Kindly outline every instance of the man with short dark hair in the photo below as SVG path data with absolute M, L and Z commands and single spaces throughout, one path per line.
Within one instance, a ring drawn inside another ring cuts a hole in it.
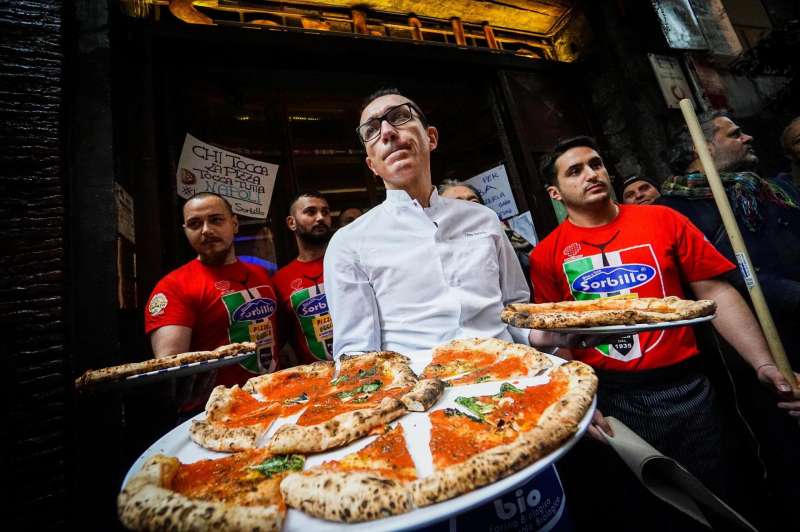
M 625 204 L 631 204 L 648 205 L 653 203 L 660 195 L 658 182 L 654 179 L 646 176 L 635 175 L 631 175 L 619 180 L 615 180 L 616 187 L 615 192 L 619 201 Z
M 274 281 L 286 320 L 282 320 L 283 324 L 291 323 L 292 330 L 291 341 L 293 349 L 303 363 L 332 359 L 333 329 L 325 293 L 323 273 L 323 260 L 326 248 L 333 233 L 330 208 L 324 196 L 315 190 L 299 193 L 291 203 L 286 221 L 287 227 L 294 233 L 299 255 L 276 273 Z
M 349 206 L 341 209 L 338 218 L 338 224 L 339 228 L 346 226 L 353 222 L 358 218 L 364 214 L 364 210 L 362 208 L 353 206 Z
M 159 281 L 153 290 L 145 310 L 145 332 L 149 335 L 154 354 L 157 358 L 187 351 L 212 350 L 218 346 L 234 342 L 254 341 L 257 345 L 257 355 L 241 363 L 221 368 L 216 375 L 216 385 L 244 384 L 250 377 L 278 368 L 278 362 L 274 347 L 277 343 L 276 298 L 270 278 L 264 269 L 238 260 L 234 248 L 234 237 L 238 230 L 238 219 L 225 199 L 213 193 L 205 192 L 197 194 L 185 202 L 183 210 L 184 220 L 183 228 L 188 241 L 197 254 L 197 258 L 173 271 Z M 195 390 L 181 407 L 181 411 L 191 411 L 202 407 L 211 388 Z
M 536 302 L 594 299 L 604 297 L 684 297 L 682 283 L 686 281 L 699 299 L 711 299 L 717 302 L 717 318 L 712 322 L 719 333 L 735 347 L 763 383 L 778 392 L 792 411 L 800 415 L 800 401 L 792 401 L 789 385 L 778 372 L 756 320 L 737 291 L 720 277 L 735 266 L 718 253 L 686 218 L 663 206 L 616 205 L 610 197 L 610 178 L 593 138 L 581 137 L 564 140 L 545 158 L 542 170 L 551 199 L 563 202 L 569 217 L 531 252 L 531 275 Z M 720 457 L 724 441 L 720 410 L 713 391 L 699 364 L 698 351 L 691 328 L 683 327 L 627 335 L 605 345 L 571 349 L 571 356 L 593 366 L 599 375 L 598 408 L 590 434 L 602 440 L 597 427 L 610 431 L 602 415 L 613 415 L 665 454 L 678 460 L 715 492 L 724 494 L 729 482 L 726 476 L 736 464 L 724 464 Z M 637 528 L 643 523 L 627 523 Z
M 362 216 L 357 222 L 337 231 L 330 242 L 325 258 L 326 288 L 335 329 L 334 350 L 336 358 L 346 353 L 391 350 L 413 356 L 456 338 L 486 337 L 528 343 L 526 331 L 507 326 L 499 318 L 505 304 L 529 301 L 527 285 L 512 248 L 495 213 L 484 205 L 441 197 L 432 184 L 430 154 L 438 145 L 439 131 L 429 124 L 418 106 L 397 90 L 378 92 L 368 98 L 361 113 L 358 135 L 365 148 L 367 167 L 384 181 L 387 196 L 385 201 Z M 549 467 L 532 481 L 542 502 L 541 512 L 533 522 L 551 526 L 559 521 L 565 504 L 562 490 L 554 468 Z M 484 512 L 493 515 L 494 509 L 484 508 Z

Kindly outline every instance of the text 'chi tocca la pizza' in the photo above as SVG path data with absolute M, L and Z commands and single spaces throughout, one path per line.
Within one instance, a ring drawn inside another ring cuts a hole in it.
M 121 520 L 130 529 L 212 530 L 280 530 L 288 506 L 314 517 L 338 522 L 357 522 L 389 517 L 453 498 L 504 478 L 556 450 L 577 431 L 578 424 L 588 411 L 598 382 L 590 367 L 575 361 L 554 368 L 550 359 L 534 349 L 493 339 L 456 340 L 437 348 L 419 380 L 410 368 L 408 358 L 397 353 L 380 352 L 342 358 L 338 371 L 331 361 L 292 368 L 252 379 L 244 388 L 217 388 L 208 402 L 205 419 L 192 424 L 191 440 L 212 450 L 239 451 L 226 457 L 187 464 L 163 455 L 152 456 L 124 487 L 118 501 Z M 329 451 L 368 436 L 378 436 L 354 446 L 327 459 Z M 315 466 L 305 469 L 305 456 L 322 452 Z M 261 438 L 278 417 L 284 423 L 268 438 Z M 444 393 L 445 407 L 427 413 Z

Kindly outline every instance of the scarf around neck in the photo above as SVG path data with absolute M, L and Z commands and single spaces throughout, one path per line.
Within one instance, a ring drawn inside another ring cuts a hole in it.
M 721 172 L 720 176 L 736 217 L 742 220 L 747 229 L 752 232 L 758 231 L 764 223 L 764 202 L 769 202 L 784 208 L 800 209 L 797 203 L 779 186 L 769 181 L 763 179 L 753 172 Z M 714 198 L 707 179 L 703 173 L 696 172 L 685 175 L 667 178 L 662 185 L 661 193 L 666 196 L 681 197 L 693 200 Z

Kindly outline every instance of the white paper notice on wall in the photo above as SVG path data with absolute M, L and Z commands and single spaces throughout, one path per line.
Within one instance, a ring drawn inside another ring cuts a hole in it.
M 648 53 L 648 57 L 659 84 L 666 103 L 671 108 L 680 108 L 679 101 L 685 98 L 689 98 L 694 102 L 691 90 L 681 68 L 680 62 L 674 57 Z
M 465 181 L 476 188 L 480 193 L 485 205 L 493 209 L 501 220 L 505 220 L 518 214 L 518 210 L 510 185 L 506 171 L 505 166 L 502 164 L 498 166 L 481 173 Z
M 518 215 L 507 220 L 507 222 L 514 231 L 524 238 L 534 246 L 538 243 L 538 239 L 530 211 L 526 211 Z
M 227 199 L 236 214 L 255 218 L 266 219 L 279 166 L 250 158 L 210 145 L 187 133 L 176 174 L 178 195 L 187 199 L 197 193 L 204 192 L 213 192 Z

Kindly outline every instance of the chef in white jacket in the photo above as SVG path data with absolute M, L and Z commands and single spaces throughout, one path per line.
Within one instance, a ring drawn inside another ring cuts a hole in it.
M 438 133 L 414 103 L 395 91 L 380 91 L 363 109 L 358 133 L 366 149 L 368 167 L 385 182 L 387 196 L 385 201 L 336 233 L 329 245 L 325 260 L 325 288 L 335 329 L 334 352 L 337 357 L 343 353 L 385 350 L 404 352 L 428 349 L 455 338 L 493 337 L 528 344 L 527 332 L 507 326 L 498 319 L 503 307 L 510 303 L 530 301 L 527 284 L 513 250 L 495 213 L 482 205 L 440 197 L 432 184 L 429 153 L 437 147 Z
M 438 133 L 414 102 L 392 89 L 370 95 L 362 111 L 357 132 L 367 152 L 366 162 L 371 171 L 385 182 L 387 200 L 334 234 L 324 259 L 325 288 L 334 330 L 334 355 L 390 349 L 404 354 L 429 349 L 456 338 L 491 337 L 528 344 L 528 332 L 507 326 L 499 318 L 505 304 L 529 301 L 529 292 L 521 267 L 495 213 L 483 205 L 440 197 L 431 180 L 430 152 L 438 146 Z M 536 517 L 537 529 L 569 530 L 569 520 L 564 518 L 565 496 L 554 467 L 548 467 L 514 494 L 517 498 L 524 492 L 538 506 L 525 509 Z M 513 497 L 509 493 L 469 513 L 458 516 L 448 528 L 485 529 L 508 525 L 510 519 L 526 519 L 517 515 Z M 515 509 L 514 516 L 505 510 L 508 506 Z

